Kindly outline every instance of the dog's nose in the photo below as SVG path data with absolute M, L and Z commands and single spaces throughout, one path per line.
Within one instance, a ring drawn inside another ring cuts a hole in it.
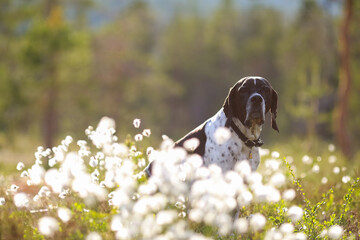
M 262 103 L 263 99 L 260 95 L 255 95 L 251 98 L 251 102 L 255 104 L 259 104 Z

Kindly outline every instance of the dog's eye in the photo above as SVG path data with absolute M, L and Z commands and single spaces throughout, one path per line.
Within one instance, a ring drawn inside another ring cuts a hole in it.
M 265 93 L 269 93 L 270 92 L 270 88 L 266 86 L 264 86 L 261 88 L 261 92 Z

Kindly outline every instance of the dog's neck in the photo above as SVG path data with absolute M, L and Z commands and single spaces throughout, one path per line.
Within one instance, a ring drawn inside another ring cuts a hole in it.
M 254 124 L 249 128 L 246 127 L 238 118 L 232 117 L 232 120 L 234 123 L 239 129 L 248 139 L 252 140 L 256 140 L 260 138 L 260 136 L 262 129 L 262 125 Z

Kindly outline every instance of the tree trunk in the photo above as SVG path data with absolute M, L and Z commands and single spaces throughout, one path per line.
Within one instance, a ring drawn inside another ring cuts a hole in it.
M 351 157 L 351 149 L 350 138 L 348 134 L 347 123 L 348 125 L 348 115 L 349 95 L 351 84 L 350 59 L 350 53 L 349 30 L 353 13 L 352 11 L 353 5 L 354 0 L 345 0 L 343 12 L 343 20 L 340 27 L 340 34 L 339 38 L 340 50 L 340 71 L 338 93 L 338 103 L 337 107 L 335 127 L 336 135 L 336 139 L 339 145 L 341 150 L 346 156 Z
M 53 148 L 53 142 L 56 134 L 57 126 L 57 112 L 56 108 L 57 94 L 58 63 L 57 62 L 58 54 L 56 49 L 49 53 L 46 66 L 44 71 L 46 72 L 45 79 L 48 84 L 45 90 L 45 101 L 43 111 L 43 131 L 44 141 L 45 147 L 49 148 Z M 58 20 L 56 14 L 58 14 L 58 1 L 54 0 L 47 0 L 45 4 L 45 14 L 44 18 L 47 22 L 52 28 L 56 28 L 58 23 L 56 19 Z

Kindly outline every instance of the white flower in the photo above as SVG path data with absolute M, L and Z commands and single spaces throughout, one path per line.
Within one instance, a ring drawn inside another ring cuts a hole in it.
M 143 140 L 143 135 L 141 134 L 136 134 L 134 138 L 136 142 L 137 141 L 138 142 Z
M 328 231 L 328 235 L 330 239 L 338 239 L 342 237 L 343 233 L 343 229 L 342 227 L 337 225 L 334 225 L 330 227 Z
M 270 150 L 268 149 L 259 148 L 259 152 L 261 157 L 264 156 L 269 155 L 270 154 Z
M 237 200 L 238 200 L 239 207 L 240 206 L 248 206 L 251 202 L 253 200 L 253 196 L 252 193 L 246 190 L 240 192 Z
M 10 188 L 10 191 L 13 192 L 17 192 L 17 191 L 19 188 L 20 187 L 14 184 L 12 184 Z
M 248 220 L 247 222 L 246 218 L 238 218 L 240 219 L 236 219 L 236 221 L 234 223 L 234 227 L 237 233 L 242 234 L 246 233 L 248 230 Z
M 328 147 L 329 152 L 334 152 L 335 150 L 336 149 L 334 144 L 329 144 Z
M 37 185 L 41 183 L 43 179 L 43 177 L 45 173 L 45 171 L 43 167 L 37 164 L 34 164 L 31 169 L 28 169 L 29 177 L 33 184 Z
M 276 173 L 271 177 L 270 182 L 274 187 L 278 187 L 278 188 L 284 185 L 286 181 L 286 179 L 284 175 L 285 174 L 280 173 Z
M 330 156 L 329 156 L 328 161 L 330 164 L 331 162 L 331 164 L 336 162 L 337 160 L 336 156 L 332 155 Z
M 284 239 L 282 233 L 276 229 L 274 228 L 271 229 L 266 232 L 266 234 L 264 240 L 280 240 Z
M 19 162 L 17 165 L 16 169 L 19 171 L 21 171 L 25 166 L 23 162 Z
M 195 208 L 193 209 L 191 209 L 189 215 L 189 219 L 197 223 L 200 223 L 202 220 L 204 216 L 204 211 L 200 210 L 202 209 Z
M 340 168 L 336 166 L 336 167 L 333 168 L 333 173 L 335 174 L 339 174 L 340 172 Z
M 313 161 L 314 160 L 307 155 L 304 155 L 302 159 L 302 162 L 307 165 L 313 164 L 312 163 Z
M 14 203 L 18 208 L 27 207 L 29 206 L 29 199 L 27 195 L 28 194 L 22 193 L 18 193 L 14 195 Z
M 327 236 L 328 232 L 326 229 L 322 231 L 319 236 L 322 238 L 325 238 Z
M 41 218 L 40 218 L 38 223 L 39 227 L 39 232 L 44 235 L 49 237 L 53 236 L 55 232 L 59 230 L 59 224 L 57 220 L 55 218 L 46 216 Z
M 135 128 L 139 128 L 141 123 L 141 120 L 136 118 L 136 119 L 133 120 L 133 124 Z
M 266 159 L 265 164 L 266 169 L 268 169 L 272 171 L 277 171 L 279 169 L 280 165 L 280 161 L 273 159 L 269 159 L 271 160 L 267 160 Z
M 225 127 L 220 127 L 218 128 L 217 128 L 214 134 L 214 137 L 217 144 L 221 144 L 225 143 L 229 138 L 230 140 L 231 134 L 231 133 L 229 129 Z
M 298 232 L 291 235 L 292 238 L 290 239 L 295 240 L 306 240 L 307 238 L 306 234 L 302 232 Z
M 291 234 L 294 230 L 294 226 L 290 223 L 283 223 L 280 227 L 280 231 L 285 235 Z
M 4 205 L 6 202 L 4 197 L 0 197 L 0 206 Z
M 312 167 L 312 171 L 315 173 L 319 173 L 320 169 L 319 165 L 317 164 L 316 164 Z
M 27 171 L 23 171 L 20 176 L 21 177 L 28 177 L 29 175 Z
M 282 198 L 286 201 L 291 201 L 295 198 L 296 194 L 295 190 L 293 189 L 287 189 L 289 190 L 285 190 L 282 195 Z
M 51 193 L 48 187 L 44 186 L 42 186 L 38 193 L 39 197 L 43 197 L 45 196 L 49 197 Z
M 170 224 L 176 219 L 177 215 L 176 211 L 172 210 L 162 210 L 164 211 L 160 211 L 156 216 L 156 223 L 159 225 L 165 225 Z
M 250 220 L 250 226 L 252 230 L 256 232 L 261 230 L 264 227 L 266 222 L 266 218 L 261 214 L 259 213 L 257 213 L 253 215 Z
M 144 129 L 142 133 L 144 135 L 142 136 L 149 137 L 150 137 L 151 133 L 151 130 L 149 129 Z
M 102 238 L 100 234 L 96 232 L 92 232 L 90 233 L 86 236 L 85 240 L 102 240 Z
M 321 180 L 322 184 L 326 184 L 328 181 L 329 180 L 325 177 L 324 176 Z
M 94 168 L 95 167 L 97 166 L 99 162 L 98 159 L 94 158 L 96 157 L 91 157 L 90 160 L 89 165 Z
M 62 221 L 62 222 L 66 223 L 67 222 L 71 219 L 72 213 L 70 209 L 62 207 L 58 208 L 57 212 L 58 216 Z
M 275 159 L 280 157 L 280 153 L 276 151 L 273 151 L 271 154 L 272 157 L 275 158 Z
M 303 213 L 303 209 L 297 206 L 293 206 L 289 208 L 287 212 L 288 217 L 294 222 L 295 222 L 299 221 L 302 217 Z
M 351 180 L 350 176 L 343 176 L 342 178 L 342 182 L 345 183 L 347 183 Z
M 193 151 L 199 146 L 200 142 L 198 138 L 192 138 L 190 139 L 185 141 L 183 147 L 184 145 L 184 148 L 188 151 Z
M 246 160 L 245 160 L 238 162 L 235 166 L 235 170 L 243 177 L 250 176 L 251 172 L 252 172 L 251 167 L 248 161 Z

